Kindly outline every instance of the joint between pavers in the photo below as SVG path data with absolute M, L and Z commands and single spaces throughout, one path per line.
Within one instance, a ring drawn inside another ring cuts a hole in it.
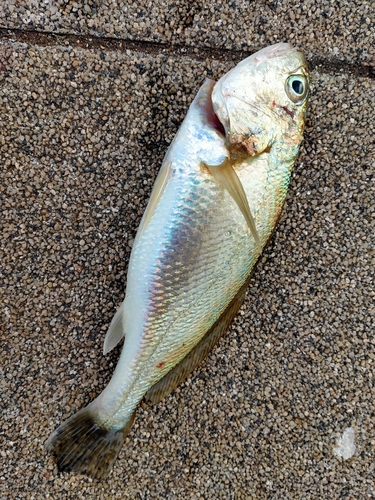
M 220 61 L 237 63 L 260 48 L 256 47 L 247 51 L 224 49 L 216 49 L 209 47 L 192 47 L 184 45 L 168 44 L 143 40 L 135 40 L 87 35 L 65 34 L 32 30 L 11 29 L 0 27 L 0 43 L 5 40 L 39 46 L 60 46 L 75 47 L 90 50 L 98 49 L 103 50 L 125 52 L 129 50 L 155 56 L 164 55 L 175 57 L 186 57 L 196 60 L 214 59 Z M 367 65 L 357 65 L 341 60 L 337 57 L 329 58 L 314 55 L 307 57 L 310 69 L 329 74 L 341 73 L 359 77 L 375 79 L 375 66 Z

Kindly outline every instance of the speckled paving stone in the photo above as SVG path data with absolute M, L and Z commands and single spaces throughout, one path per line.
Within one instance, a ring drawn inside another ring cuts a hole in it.
M 157 42 L 228 49 L 254 49 L 280 41 L 290 41 L 302 47 L 308 54 L 344 60 L 359 64 L 374 64 L 375 24 L 374 2 L 370 0 L 353 1 L 341 0 L 290 0 L 282 2 L 258 0 L 253 1 L 237 0 L 216 0 L 208 2 L 177 0 L 160 0 L 153 2 L 142 0 L 136 2 L 115 0 L 49 0 L 4 0 L 0 5 L 0 26 L 20 29 L 110 37 Z
M 46 454 L 42 445 L 56 425 L 94 398 L 108 382 L 119 355 L 119 348 L 105 358 L 102 354 L 103 336 L 124 292 L 127 265 L 133 239 L 162 158 L 200 83 L 207 76 L 216 78 L 234 64 L 141 54 L 82 50 L 67 46 L 41 47 L 7 42 L 0 45 L 0 142 L 1 174 L 0 187 L 1 224 L 0 329 L 2 348 L 2 399 L 0 498 L 30 499 L 221 499 L 226 500 L 374 498 L 375 428 L 374 378 L 375 350 L 374 335 L 374 145 L 372 128 L 374 117 L 374 81 L 313 72 L 313 89 L 304 145 L 297 163 L 281 223 L 254 274 L 245 303 L 229 331 L 209 357 L 187 382 L 156 407 L 143 405 L 110 477 L 99 482 L 80 475 L 58 473 L 53 458 Z

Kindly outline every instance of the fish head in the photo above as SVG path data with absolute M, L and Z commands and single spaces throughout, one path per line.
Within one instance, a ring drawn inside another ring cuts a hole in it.
M 240 154 L 248 156 L 255 156 L 270 149 L 275 143 L 282 143 L 297 151 L 302 138 L 309 86 L 309 74 L 306 59 L 300 51 L 288 43 L 280 43 L 260 50 L 242 61 L 225 75 L 216 83 L 212 95 L 212 102 L 215 113 L 224 128 L 228 150 L 235 156 Z

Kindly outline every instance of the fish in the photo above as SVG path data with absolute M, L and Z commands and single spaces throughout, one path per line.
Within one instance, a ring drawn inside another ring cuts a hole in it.
M 301 51 L 288 43 L 278 43 L 257 52 L 246 58 L 215 82 L 208 79 L 202 84 L 165 156 L 135 238 L 129 262 L 125 298 L 112 320 L 104 342 L 104 355 L 124 339 L 122 352 L 110 382 L 97 398 L 60 425 L 46 441 L 46 449 L 54 454 L 60 471 L 75 471 L 97 478 L 105 477 L 109 473 L 132 426 L 138 405 L 144 399 L 152 404 L 158 403 L 184 381 L 207 355 L 226 330 L 242 304 L 253 268 L 273 232 L 281 213 L 293 167 L 302 141 L 309 91 L 309 74 L 307 62 Z

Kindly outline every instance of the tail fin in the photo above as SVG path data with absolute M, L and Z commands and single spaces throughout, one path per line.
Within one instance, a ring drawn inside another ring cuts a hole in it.
M 135 415 L 135 410 L 124 427 L 120 429 L 106 428 L 100 425 L 95 422 L 95 414 L 90 404 L 68 419 L 53 432 L 45 444 L 45 448 L 56 455 L 57 459 L 57 464 L 60 471 L 73 471 L 86 474 L 92 477 L 99 478 L 105 477 L 109 472 L 113 465 L 120 451 L 126 437 L 133 423 Z

